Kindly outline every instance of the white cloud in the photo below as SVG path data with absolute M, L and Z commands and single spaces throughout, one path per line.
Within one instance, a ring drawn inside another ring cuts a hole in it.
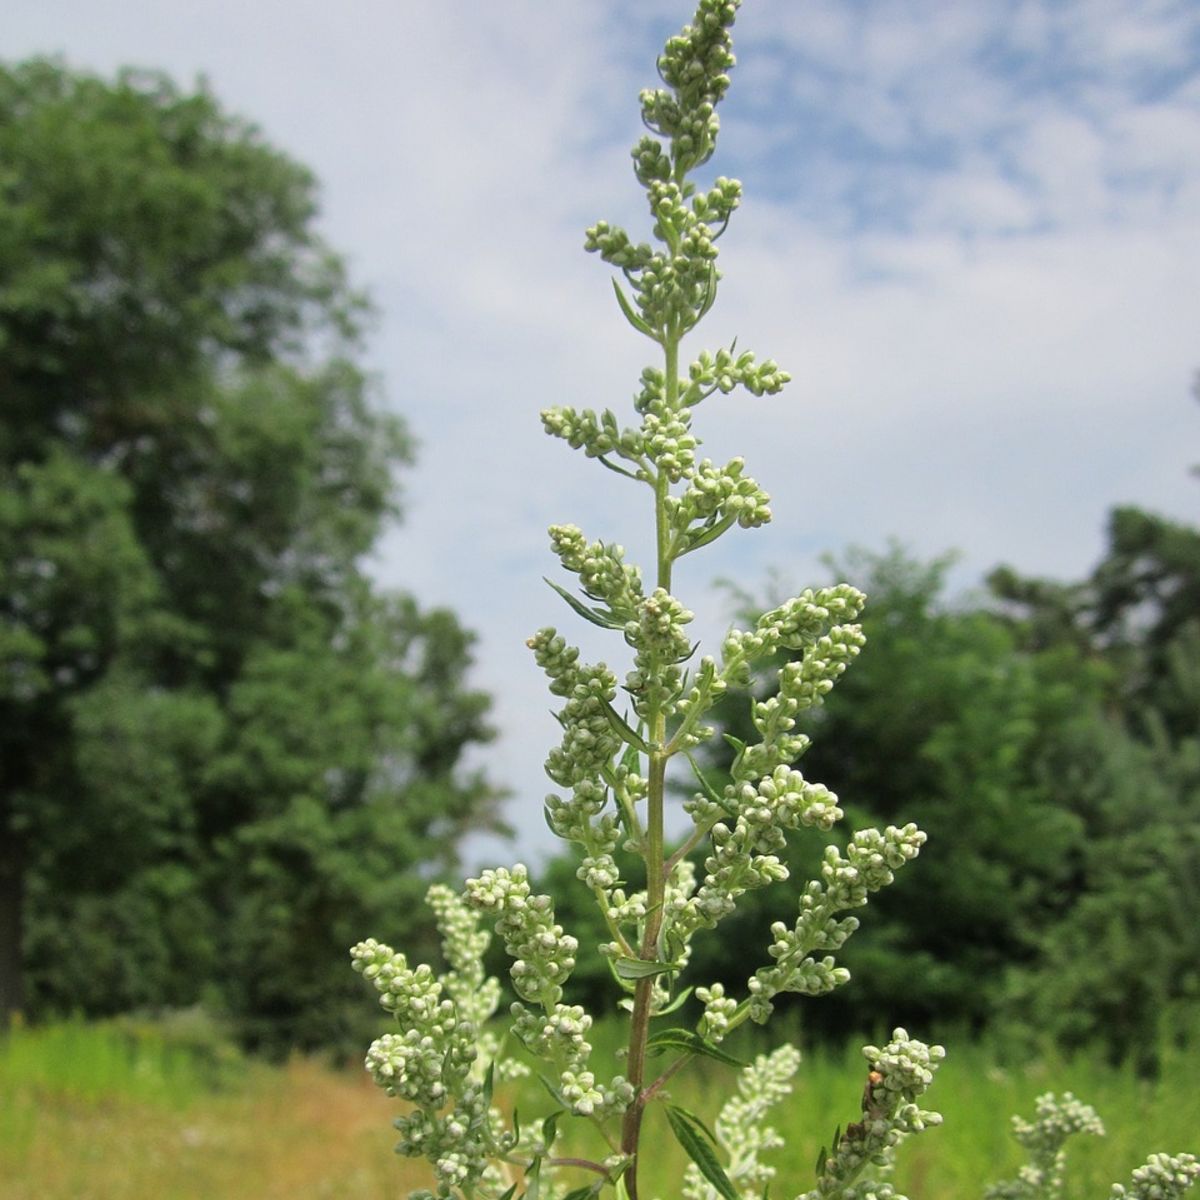
M 965 581 L 1004 559 L 1027 571 L 1078 575 L 1098 554 L 1106 508 L 1130 500 L 1193 519 L 1200 425 L 1186 389 L 1200 358 L 1197 276 L 1200 265 L 1200 12 L 1194 4 L 1139 0 L 866 2 L 749 3 L 738 21 L 738 68 L 714 172 L 742 172 L 748 199 L 726 238 L 724 288 L 705 341 L 731 339 L 780 360 L 796 377 L 782 400 L 714 399 L 696 420 L 714 458 L 739 452 L 774 497 L 776 524 L 686 563 L 680 583 L 702 634 L 724 624 L 724 601 L 707 590 L 713 576 L 741 571 L 752 590 L 773 564 L 799 582 L 822 575 L 819 551 L 896 534 L 926 554 L 961 546 Z M 324 185 L 324 226 L 385 310 L 372 352 L 392 403 L 408 416 L 421 442 L 419 466 L 406 478 L 408 520 L 381 547 L 379 574 L 431 602 L 452 604 L 481 635 L 478 683 L 496 692 L 503 739 L 484 759 L 522 794 L 513 812 L 526 845 L 545 846 L 539 765 L 554 731 L 547 697 L 522 641 L 540 624 L 570 617 L 539 579 L 552 568 L 543 529 L 562 519 L 640 550 L 645 540 L 641 496 L 540 433 L 536 413 L 546 403 L 622 407 L 648 355 L 615 311 L 602 264 L 580 252 L 583 227 L 599 216 L 642 222 L 626 148 L 638 134 L 636 88 L 653 83 L 654 37 L 683 14 L 675 1 L 556 4 L 511 0 L 468 6 L 365 0 L 126 6 L 114 0 L 45 0 L 4 13 L 6 53 L 64 50 L 71 61 L 109 71 L 125 60 L 161 65 L 184 79 L 205 71 L 219 96 L 314 168 Z

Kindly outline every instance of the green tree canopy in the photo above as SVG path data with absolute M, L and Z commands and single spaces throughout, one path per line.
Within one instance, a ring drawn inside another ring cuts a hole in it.
M 364 925 L 383 926 L 408 904 L 413 870 L 436 871 L 465 827 L 494 821 L 497 789 L 461 767 L 464 750 L 488 738 L 486 698 L 464 687 L 471 640 L 450 616 L 374 588 L 361 567 L 385 520 L 397 514 L 394 472 L 410 458 L 402 421 L 381 411 L 355 358 L 365 305 L 315 230 L 315 180 L 202 90 L 185 94 L 160 75 L 125 71 L 113 83 L 37 60 L 0 71 L 0 1010 L 80 1007 L 91 1011 L 215 998 L 241 1015 L 256 1035 L 324 1039 L 339 1021 L 343 948 Z

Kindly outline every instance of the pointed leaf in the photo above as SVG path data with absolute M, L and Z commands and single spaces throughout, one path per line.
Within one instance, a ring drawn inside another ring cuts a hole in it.
M 589 622 L 602 628 L 613 629 L 623 629 L 625 622 L 607 610 L 590 608 L 560 586 L 544 576 L 544 581 L 580 616 Z
M 665 1016 L 675 1012 L 685 1003 L 693 991 L 693 987 L 689 986 L 678 993 L 666 1007 L 652 1014 L 652 1018 Z
M 522 1200 L 538 1200 L 540 1189 L 540 1174 L 542 1158 L 539 1156 L 534 1158 L 530 1166 L 525 1173 L 526 1190 Z
M 483 1085 L 484 1107 L 486 1108 L 490 1107 L 493 1094 L 495 1069 L 495 1058 L 489 1064 L 485 1074 Z
M 621 956 L 616 960 L 615 969 L 617 974 L 620 978 L 630 980 L 650 977 L 679 970 L 677 964 L 659 962 Z
M 715 303 L 719 275 L 714 261 L 710 266 L 710 275 L 707 284 L 705 298 L 696 318 L 697 322 L 705 317 Z
M 515 1193 L 518 1185 L 514 1182 L 499 1198 L 499 1200 L 511 1200 Z
M 642 478 L 638 475 L 622 467 L 611 461 L 604 455 L 598 455 L 596 460 L 611 471 L 628 478 L 637 482 L 642 482 Z
M 556 1137 L 558 1120 L 562 1114 L 559 1112 L 554 1112 L 547 1117 L 543 1122 L 542 1129 L 542 1137 L 547 1149 L 551 1146 Z
M 647 1044 L 647 1052 L 654 1054 L 661 1054 L 671 1049 L 704 1056 L 734 1067 L 745 1068 L 749 1064 L 708 1041 L 692 1030 L 680 1027 L 661 1031 L 650 1038 Z
M 598 1184 L 594 1184 L 584 1185 L 570 1191 L 563 1196 L 561 1200 L 588 1200 L 588 1198 L 598 1194 L 598 1187 L 603 1187 L 603 1181 L 598 1181 Z
M 620 739 L 643 754 L 650 755 L 650 750 L 646 743 L 628 724 L 616 711 L 608 701 L 602 701 L 603 707 L 610 726 Z
M 705 795 L 711 802 L 727 809 L 727 803 L 722 796 L 717 793 L 708 780 L 690 752 L 685 752 L 685 757 L 691 767 L 696 779 Z
M 713 542 L 731 528 L 736 520 L 736 514 L 728 514 L 719 520 L 707 523 L 694 532 L 689 531 L 686 544 L 683 549 L 679 551 L 677 557 L 682 557 Z
M 657 333 L 634 309 L 617 280 L 613 278 L 612 283 L 619 305 L 628 322 L 637 330 L 658 343 L 661 339 Z
M 666 1109 L 668 1120 L 677 1140 L 695 1164 L 700 1172 L 725 1200 L 740 1200 L 739 1195 L 716 1156 L 713 1146 L 715 1141 L 702 1122 L 689 1111 L 668 1104 Z

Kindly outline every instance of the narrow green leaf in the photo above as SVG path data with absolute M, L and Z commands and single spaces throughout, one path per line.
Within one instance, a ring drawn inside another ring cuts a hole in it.
M 598 1193 L 598 1189 L 604 1185 L 602 1180 L 595 1184 L 584 1185 L 570 1191 L 563 1196 L 561 1200 L 587 1200 Z
M 629 1200 L 629 1195 L 627 1186 L 625 1182 L 625 1173 L 623 1170 L 622 1173 L 617 1179 L 614 1186 L 615 1194 L 615 1200 Z
M 637 482 L 642 482 L 641 477 L 609 460 L 605 455 L 598 455 L 596 460 L 611 471 Z
M 520 1122 L 519 1111 L 514 1105 L 513 1116 L 513 1131 L 516 1141 L 519 1142 L 521 1129 Z
M 483 1085 L 484 1105 L 485 1109 L 490 1106 L 493 1094 L 494 1085 L 495 1063 L 495 1058 L 489 1064 L 485 1075 Z
M 659 335 L 634 309 L 617 280 L 613 277 L 612 284 L 619 305 L 628 322 L 640 333 L 657 342 L 661 342 Z
M 711 309 L 715 301 L 717 293 L 718 273 L 715 263 L 710 265 L 710 275 L 706 287 L 705 298 L 697 314 L 696 322 L 703 319 Z
M 559 1112 L 554 1112 L 544 1119 L 542 1127 L 542 1138 L 548 1150 L 555 1139 L 557 1131 L 557 1124 L 559 1119 L 562 1114 Z
M 668 1120 L 676 1139 L 698 1168 L 701 1173 L 725 1200 L 740 1200 L 738 1193 L 717 1158 L 713 1148 L 714 1139 L 702 1122 L 689 1111 L 668 1104 L 666 1108 Z
M 710 801 L 728 811 L 728 803 L 712 786 L 690 751 L 685 751 L 684 755 L 692 769 L 693 773 L 703 792 Z
M 512 1198 L 515 1194 L 518 1184 L 514 1183 L 499 1197 L 499 1200 L 512 1200 Z
M 616 711 L 608 701 L 602 701 L 605 713 L 611 728 L 622 741 L 644 754 L 649 755 L 650 751 L 646 743 L 628 724 Z
M 553 581 L 544 577 L 544 581 L 569 605 L 575 613 L 589 622 L 602 628 L 613 629 L 623 629 L 625 622 L 607 610 L 590 608 Z
M 656 1013 L 651 1014 L 653 1018 L 656 1018 L 668 1015 L 678 1010 L 686 1001 L 692 993 L 693 989 L 690 985 L 678 993 L 667 1006 Z
M 686 545 L 675 557 L 682 557 L 713 542 L 730 529 L 736 520 L 736 514 L 728 514 L 718 521 L 711 521 L 700 527 L 698 531 L 688 533 Z
M 536 1156 L 525 1174 L 526 1190 L 522 1200 L 538 1200 L 540 1189 L 540 1172 L 543 1158 Z
M 730 1054 L 719 1047 L 703 1038 L 693 1030 L 680 1027 L 664 1030 L 651 1037 L 647 1043 L 647 1052 L 654 1054 L 660 1054 L 670 1050 L 678 1050 L 707 1057 L 734 1067 L 745 1068 L 748 1063 Z
M 650 977 L 678 970 L 677 964 L 673 964 L 627 957 L 622 956 L 616 960 L 615 969 L 619 978 L 630 980 Z

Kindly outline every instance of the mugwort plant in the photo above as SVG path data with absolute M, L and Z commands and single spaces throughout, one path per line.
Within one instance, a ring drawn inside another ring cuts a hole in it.
M 601 220 L 587 230 L 585 246 L 616 271 L 613 286 L 619 310 L 656 356 L 641 374 L 630 425 L 613 412 L 557 406 L 542 412 L 544 429 L 643 494 L 653 521 L 655 560 L 645 570 L 627 561 L 622 547 L 564 523 L 549 528 L 550 547 L 577 590 L 551 584 L 575 615 L 611 633 L 633 653 L 623 677 L 603 662 L 590 663 L 554 628 L 542 628 L 527 642 L 557 701 L 562 737 L 544 764 L 556 790 L 545 799 L 548 824 L 578 855 L 577 879 L 599 907 L 608 937 L 595 951 L 608 960 L 617 1004 L 628 1016 L 623 1060 L 599 1062 L 588 1039 L 594 1016 L 563 997 L 582 947 L 556 920 L 554 897 L 535 893 L 524 865 L 486 870 L 459 895 L 440 885 L 429 890 L 450 968 L 443 976 L 370 938 L 352 949 L 353 962 L 399 1027 L 370 1046 L 366 1066 L 381 1087 L 411 1106 L 397 1121 L 400 1152 L 431 1162 L 437 1197 L 476 1200 L 589 1200 L 611 1189 L 620 1200 L 638 1200 L 643 1123 L 653 1107 L 691 1159 L 681 1190 L 689 1200 L 762 1196 L 774 1171 L 760 1157 L 783 1141 L 766 1114 L 788 1091 L 800 1054 L 788 1045 L 745 1066 L 721 1045 L 744 1022 L 766 1023 L 781 994 L 823 995 L 848 982 L 835 954 L 858 927 L 857 911 L 917 856 L 926 837 L 914 824 L 858 830 L 840 848 L 828 844 L 819 873 L 788 902 L 793 913 L 772 925 L 761 966 L 735 995 L 718 983 L 685 986 L 692 941 L 716 929 L 745 893 L 788 878 L 780 853 L 788 837 L 826 834 L 843 816 L 838 797 L 795 767 L 810 741 L 796 729 L 798 714 L 819 704 L 862 649 L 862 593 L 846 584 L 807 591 L 726 635 L 718 653 L 699 655 L 687 632 L 693 615 L 672 590 L 674 565 L 733 530 L 761 527 L 772 518 L 768 497 L 738 456 L 721 465 L 701 456 L 693 417 L 702 403 L 741 389 L 756 397 L 778 394 L 790 378 L 774 361 L 728 345 L 682 360 L 681 345 L 711 309 L 719 292 L 718 245 L 741 201 L 741 185 L 721 176 L 704 187 L 692 178 L 713 156 L 733 58 L 730 33 L 740 0 L 700 0 L 692 22 L 668 41 L 657 63 L 662 86 L 640 93 L 645 133 L 632 149 L 633 167 L 650 209 L 652 242 Z M 897 1029 L 885 1046 L 865 1046 L 863 1102 L 820 1155 L 812 1188 L 797 1200 L 883 1200 L 896 1194 L 880 1175 L 900 1141 L 942 1121 L 921 1102 L 945 1053 Z M 695 764 L 695 748 L 716 734 L 706 719 L 728 689 L 748 686 L 753 668 L 784 649 L 794 657 L 777 674 L 777 693 L 752 707 L 757 740 L 738 745 L 727 783 L 714 788 Z M 667 1086 L 698 1056 L 743 1069 L 713 1131 Z M 500 1002 L 499 982 L 485 978 L 481 960 L 490 936 L 492 926 L 511 959 L 511 1024 L 502 1042 L 486 1025 Z M 495 1084 L 532 1069 L 550 1106 L 535 1122 L 493 1104 Z M 691 772 L 697 790 L 683 805 L 693 826 L 680 845 L 668 849 L 663 835 L 669 772 Z M 694 1027 L 671 1022 L 691 994 L 703 1009 Z M 621 848 L 638 863 L 635 878 L 624 878 L 616 856 Z M 569 1121 L 585 1125 L 588 1138 L 563 1136 Z M 574 1149 L 587 1138 L 599 1148 L 591 1157 Z

